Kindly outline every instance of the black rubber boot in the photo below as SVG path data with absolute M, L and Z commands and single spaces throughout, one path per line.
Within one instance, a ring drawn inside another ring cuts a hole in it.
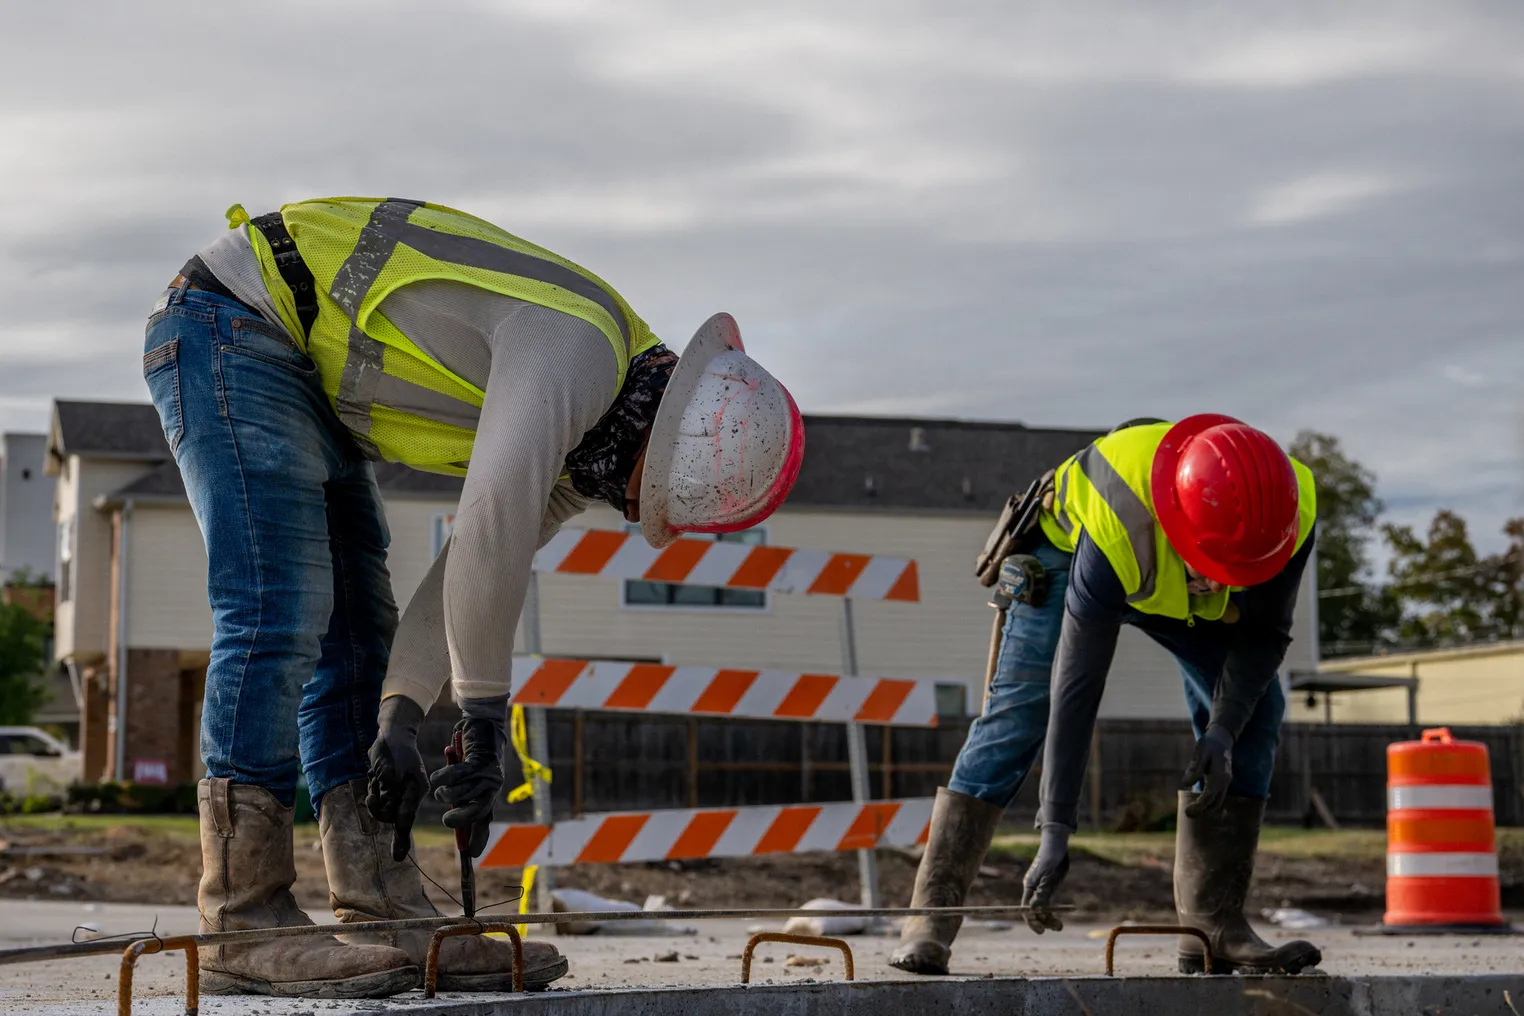
M 927 845 L 918 869 L 910 907 L 961 907 L 986 854 L 1004 809 L 975 797 L 941 788 L 937 790 Z M 902 928 L 901 943 L 890 959 L 890 965 L 904 971 L 925 975 L 947 975 L 951 945 L 961 925 L 962 917 L 910 917 Z
M 1198 797 L 1194 792 L 1180 792 L 1174 873 L 1174 892 L 1179 924 L 1206 931 L 1211 943 L 1214 974 L 1295 974 L 1321 962 L 1321 951 L 1309 942 L 1299 940 L 1273 947 L 1253 931 L 1243 913 L 1252 876 L 1265 806 L 1265 801 L 1229 794 L 1219 811 L 1195 820 L 1187 816 L 1185 807 Z M 1183 973 L 1201 973 L 1204 969 L 1201 941 L 1191 936 L 1181 936 L 1179 948 L 1179 970 Z

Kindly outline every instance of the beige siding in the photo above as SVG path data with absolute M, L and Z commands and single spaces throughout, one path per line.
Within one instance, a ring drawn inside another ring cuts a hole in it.
M 1421 725 L 1524 723 L 1524 645 L 1516 642 L 1490 647 L 1343 660 L 1323 664 L 1323 673 L 1353 673 L 1365 676 L 1418 677 L 1417 718 Z M 1333 722 L 1407 723 L 1407 690 L 1398 689 L 1335 693 L 1332 698 Z M 1293 705 L 1295 718 L 1309 722 L 1323 722 L 1325 714 L 1322 695 L 1310 709 L 1302 696 Z
M 68 512 L 76 516 L 74 581 L 72 591 L 72 608 L 60 614 L 55 654 L 60 658 L 69 655 L 80 658 L 107 651 L 111 597 L 111 565 L 112 535 L 111 514 L 94 509 L 93 503 L 96 498 L 125 486 L 146 473 L 150 467 L 141 463 L 79 458 L 70 455 L 60 478 L 59 512 L 61 517 Z
M 203 539 L 188 505 L 139 504 L 135 506 L 129 535 L 130 568 L 128 626 L 131 646 L 206 650 L 210 645 L 212 618 L 206 595 L 207 561 Z M 385 503 L 393 539 L 387 561 L 399 607 L 405 607 L 431 562 L 431 528 L 434 515 L 453 513 L 454 503 L 397 498 Z M 91 511 L 107 520 L 109 536 L 109 515 Z
M 208 564 L 203 539 L 188 505 L 136 504 L 129 525 L 128 550 L 129 561 L 127 626 L 130 646 L 144 648 L 210 649 L 212 621 L 206 590 Z
M 385 510 L 391 537 L 387 563 L 399 610 L 404 609 L 424 577 L 433 559 L 432 540 L 434 519 L 441 515 L 453 515 L 456 502 L 402 497 L 392 497 L 385 500 Z
M 855 604 L 859 669 L 868 675 L 944 677 L 967 682 L 972 706 L 978 702 L 993 615 L 984 590 L 972 575 L 972 561 L 987 534 L 991 520 L 965 517 L 782 511 L 766 523 L 769 544 L 912 557 L 919 562 L 922 603 L 863 602 Z M 620 582 L 571 576 L 541 576 L 543 646 L 548 654 L 655 657 L 671 662 L 749 667 L 768 666 L 838 670 L 841 662 L 839 601 L 824 596 L 770 595 L 767 611 L 620 607 Z M 1183 715 L 1180 675 L 1170 656 L 1131 629 L 1124 631 L 1102 708 L 1105 716 L 1176 717 Z M 617 528 L 622 522 L 612 510 L 600 507 L 588 512 L 576 523 L 593 528 Z M 1299 618 L 1299 634 L 1307 627 Z

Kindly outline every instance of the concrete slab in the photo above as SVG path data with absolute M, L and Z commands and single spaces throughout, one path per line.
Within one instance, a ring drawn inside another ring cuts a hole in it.
M 1467 937 L 1413 940 L 1357 938 L 1347 927 L 1300 933 L 1321 945 L 1330 977 L 1251 979 L 1152 977 L 1173 972 L 1174 940 L 1126 936 L 1117 947 L 1118 979 L 1101 978 L 1104 927 L 1073 924 L 1062 933 L 1034 936 L 1023 927 L 970 926 L 959 938 L 953 967 L 966 977 L 943 980 L 912 978 L 886 966 L 896 939 L 879 936 L 850 937 L 860 982 L 843 984 L 840 959 L 834 952 L 787 945 L 760 946 L 753 968 L 754 986 L 740 988 L 740 955 L 752 922 L 709 921 L 693 937 L 599 936 L 553 939 L 571 961 L 572 976 L 558 983 L 560 990 L 533 997 L 452 996 L 428 1003 L 416 992 L 384 1003 L 203 997 L 201 1013 L 321 1016 L 397 1011 L 482 1016 L 489 1013 L 583 1016 L 617 1013 L 744 1016 L 750 1013 L 858 1013 L 881 1016 L 897 1013 L 1065 1013 L 1107 1016 L 1196 1012 L 1291 1016 L 1308 1013 L 1421 1016 L 1510 1013 L 1503 990 L 1524 1015 L 1524 956 L 1515 939 Z M 0 968 L 0 1012 L 22 1016 L 107 1016 L 115 1011 L 117 957 L 102 956 Z M 66 941 L 74 925 L 89 920 L 108 934 L 147 929 L 157 920 L 161 934 L 193 931 L 195 909 L 44 901 L 0 903 L 0 947 Z M 140 959 L 134 1013 L 168 1016 L 182 1013 L 183 961 L 179 953 Z M 824 958 L 822 967 L 791 967 L 782 963 L 789 954 Z M 1273 928 L 1263 928 L 1267 937 L 1289 937 Z

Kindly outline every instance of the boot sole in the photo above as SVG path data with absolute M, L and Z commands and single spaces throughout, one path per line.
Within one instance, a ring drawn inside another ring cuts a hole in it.
M 422 983 L 418 967 L 408 966 L 342 979 L 274 982 L 220 971 L 203 969 L 200 976 L 200 993 L 207 995 L 258 995 L 333 999 L 386 998 L 414 989 Z
M 938 961 L 919 952 L 922 947 L 933 946 L 940 947 L 940 944 L 929 940 L 922 940 L 905 945 L 893 955 L 888 962 L 891 967 L 906 972 L 923 976 L 947 976 L 949 972 L 948 963 L 949 956 Z
M 438 990 L 450 992 L 511 992 L 513 988 L 511 972 L 495 972 L 488 974 L 451 974 L 442 970 L 438 977 Z M 529 992 L 545 990 L 549 984 L 566 975 L 569 970 L 568 960 L 563 957 L 557 963 L 524 971 L 524 990 Z
M 1265 966 L 1243 964 L 1232 964 L 1215 957 L 1211 976 L 1240 974 L 1252 976 L 1283 975 L 1295 975 L 1304 970 L 1315 967 L 1322 962 L 1321 950 L 1314 948 L 1300 952 L 1284 963 Z M 1178 955 L 1178 969 L 1181 974 L 1204 974 L 1204 960 L 1202 954 Z

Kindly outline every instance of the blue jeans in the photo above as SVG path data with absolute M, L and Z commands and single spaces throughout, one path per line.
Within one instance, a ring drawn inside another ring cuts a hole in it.
M 1008 611 L 994 677 L 988 688 L 983 713 L 972 724 L 949 781 L 948 788 L 1005 807 L 1014 799 L 1040 752 L 1048 725 L 1051 673 L 1062 622 L 1071 555 L 1045 543 L 1034 552 L 1048 573 L 1049 591 L 1041 608 L 1017 603 Z M 1141 629 L 1175 656 L 1183 676 L 1186 704 L 1198 739 L 1209 723 L 1213 690 L 1223 670 L 1231 626 L 1198 620 L 1194 625 L 1129 610 L 1125 622 Z M 1233 748 L 1232 793 L 1263 799 L 1268 795 L 1286 702 L 1279 681 L 1272 682 Z
M 208 560 L 208 594 L 214 620 L 199 747 L 209 776 L 264 787 L 286 806 L 293 805 L 299 769 L 316 804 L 326 791 L 365 774 L 397 613 L 385 560 L 389 534 L 374 475 L 327 401 L 313 361 L 280 331 L 239 303 L 207 292 L 180 288 L 149 319 L 145 339 L 144 375 L 205 541 Z

